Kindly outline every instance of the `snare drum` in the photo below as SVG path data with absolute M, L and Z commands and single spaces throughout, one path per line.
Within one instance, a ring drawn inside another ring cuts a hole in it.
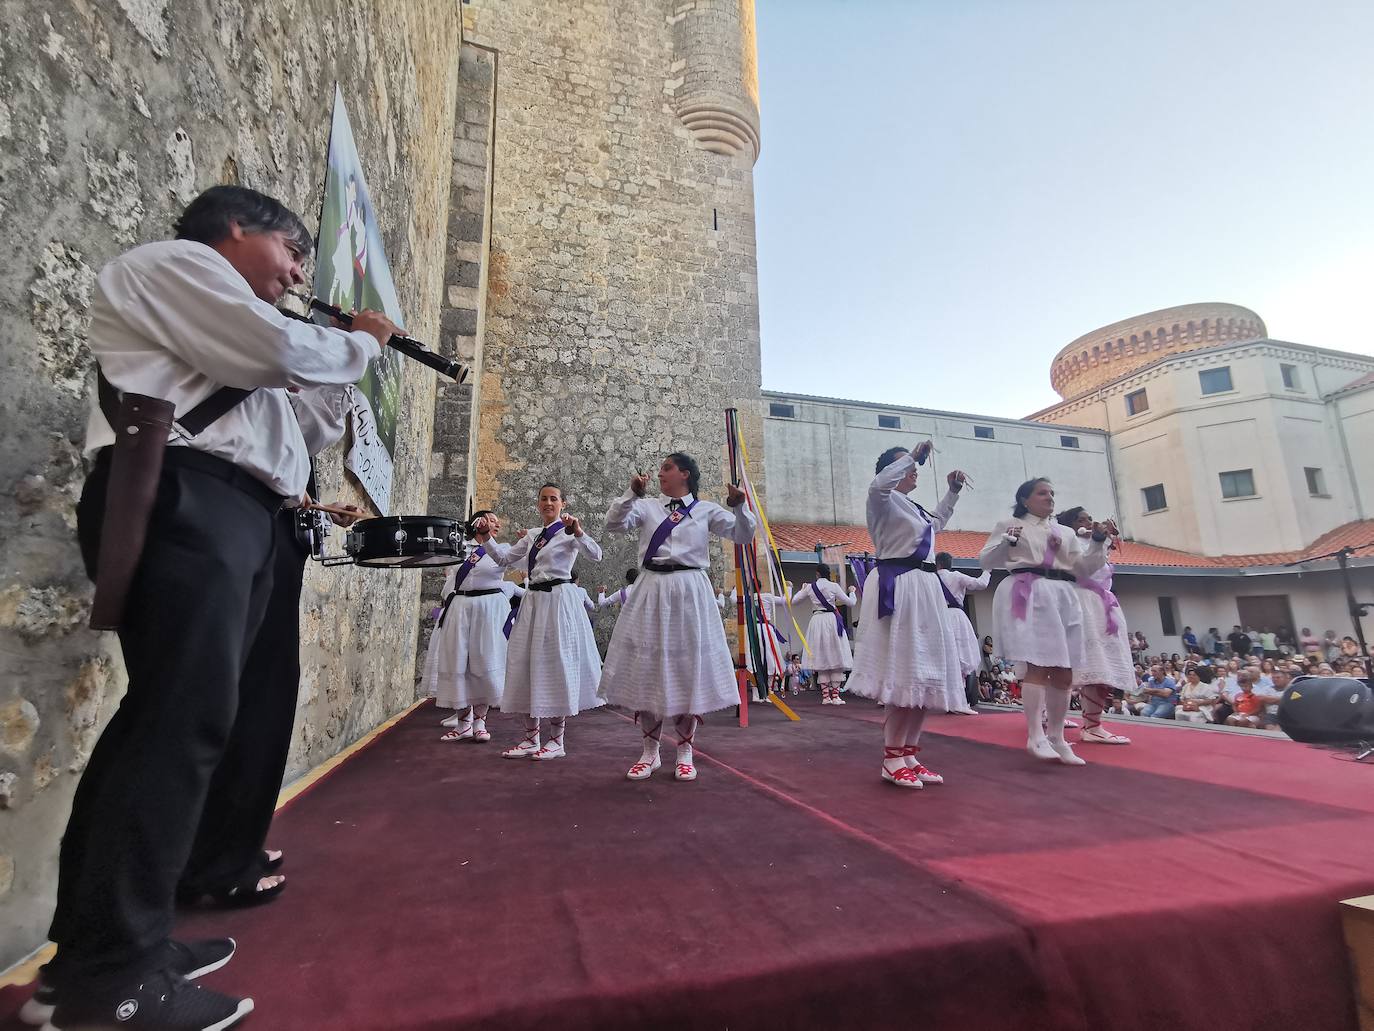
M 426 516 L 389 516 L 359 521 L 347 530 L 344 549 L 357 565 L 372 567 L 437 567 L 455 564 L 462 560 L 463 523 L 450 517 Z

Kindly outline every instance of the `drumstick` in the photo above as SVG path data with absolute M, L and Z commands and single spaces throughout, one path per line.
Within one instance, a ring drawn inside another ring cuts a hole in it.
M 338 515 L 342 517 L 361 517 L 367 513 L 341 506 L 313 502 L 309 504 L 301 506 L 303 509 L 321 511 L 329 514 Z

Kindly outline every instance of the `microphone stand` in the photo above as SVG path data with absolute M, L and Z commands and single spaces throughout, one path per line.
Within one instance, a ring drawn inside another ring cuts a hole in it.
M 1287 568 L 1317 561 L 1334 558 L 1339 566 L 1347 599 L 1348 608 L 1354 627 L 1356 638 L 1360 648 L 1360 662 L 1364 669 L 1366 679 L 1370 679 L 1370 660 L 1362 626 L 1362 619 L 1374 605 L 1374 601 L 1368 602 L 1360 602 L 1356 600 L 1348 569 L 1348 560 L 1358 550 L 1374 546 L 1374 540 L 1367 544 L 1354 547 L 1346 546 L 1332 552 L 1285 564 Z

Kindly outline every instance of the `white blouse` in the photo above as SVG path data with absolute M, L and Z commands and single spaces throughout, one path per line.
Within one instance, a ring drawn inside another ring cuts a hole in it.
M 817 589 L 835 607 L 857 605 L 857 596 L 853 587 L 847 596 L 838 585 L 827 579 L 818 579 L 814 582 Z M 792 601 L 793 606 L 804 603 L 810 604 L 814 612 L 826 612 L 824 608 L 818 604 L 810 585 L 804 585 L 793 594 Z
M 503 578 L 504 570 L 490 555 L 492 545 L 488 544 L 484 555 L 473 566 L 464 579 L 461 587 L 462 591 L 483 590 L 498 588 L 505 582 Z M 466 560 L 462 563 L 449 566 L 441 595 L 446 598 L 454 589 L 459 572 L 470 563 Z
M 633 592 L 635 585 L 631 583 L 624 586 L 608 596 L 603 592 L 599 592 L 596 604 L 597 608 L 605 608 L 615 605 L 624 605 Z
M 756 526 L 755 517 L 744 502 L 732 510 L 706 500 L 699 500 L 688 517 L 684 518 L 652 556 L 646 555 L 654 531 L 670 514 L 667 503 L 673 499 L 638 497 L 628 494 L 612 502 L 606 514 L 606 530 L 612 533 L 626 533 L 639 529 L 638 550 L 641 565 L 647 560 L 704 569 L 710 565 L 709 535 L 729 539 L 738 544 L 746 544 L 752 539 Z M 694 499 L 691 494 L 680 499 L 684 505 L 690 505 Z
M 1078 576 L 1087 576 L 1103 566 L 1107 558 L 1107 542 L 1077 537 L 1074 532 L 1062 526 L 1052 518 L 1047 520 L 1028 513 L 1024 517 L 1007 519 L 997 523 L 980 554 L 980 564 L 985 569 L 1002 568 L 1013 572 L 1021 569 L 1042 568 L 1050 536 L 1058 535 L 1061 543 L 1051 568 Z M 1004 535 L 1011 526 L 1022 526 L 1021 537 L 1015 545 L 1009 544 Z
M 984 589 L 990 584 L 990 570 L 985 570 L 979 577 L 975 578 L 961 572 L 950 569 L 939 569 L 937 573 L 949 594 L 957 602 L 962 604 L 967 592 Z
M 878 559 L 907 558 L 915 553 L 930 526 L 936 532 L 950 520 L 959 496 L 957 491 L 949 490 L 933 512 L 927 512 L 908 497 L 896 490 L 897 485 L 917 465 L 914 456 L 909 453 L 895 460 L 876 475 L 869 487 L 866 513 L 868 528 Z M 926 561 L 933 561 L 935 548 L 932 534 L 931 552 Z
M 593 562 L 602 559 L 602 549 L 586 532 L 580 537 L 561 531 L 551 538 L 540 551 L 529 577 L 530 585 L 553 580 L 569 579 L 578 555 L 584 555 Z M 531 548 L 544 531 L 543 525 L 528 530 L 527 535 L 511 545 L 490 540 L 486 545 L 488 553 L 497 564 L 506 568 L 517 567 L 523 571 Z

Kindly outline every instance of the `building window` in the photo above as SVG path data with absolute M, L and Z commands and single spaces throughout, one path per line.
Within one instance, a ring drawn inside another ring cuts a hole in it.
M 1127 414 L 1132 416 L 1149 410 L 1149 404 L 1147 394 L 1145 389 L 1141 389 L 1133 392 L 1126 395 L 1125 402 Z
M 770 402 L 769 407 L 769 416 L 779 418 L 795 418 L 795 409 L 794 405 L 775 402 Z
M 980 439 L 994 439 L 994 431 L 992 427 L 986 426 L 978 426 L 974 425 L 974 437 Z
M 1158 600 L 1162 634 L 1167 637 L 1178 635 L 1178 625 L 1175 599 L 1171 597 L 1160 596 Z
M 1223 499 L 1247 497 L 1256 496 L 1253 474 L 1253 469 L 1229 471 L 1219 473 Z
M 1298 382 L 1298 371 L 1296 365 L 1286 364 L 1281 364 L 1280 367 L 1284 387 L 1288 389 L 1295 390 L 1301 389 Z
M 1152 512 L 1166 509 L 1167 503 L 1163 483 L 1141 489 L 1145 512 Z
M 1079 449 L 1079 438 L 1075 436 L 1066 436 L 1060 435 L 1060 441 L 1061 447 L 1075 449 Z
M 1304 471 L 1309 495 L 1321 497 L 1327 496 L 1327 491 L 1325 486 L 1323 470 L 1321 468 L 1305 467 Z
M 1199 377 L 1201 392 L 1204 395 L 1226 392 L 1233 390 L 1231 372 L 1229 366 L 1199 371 Z
M 901 420 L 899 416 L 891 415 L 878 415 L 878 422 L 879 428 L 892 429 L 901 429 Z

